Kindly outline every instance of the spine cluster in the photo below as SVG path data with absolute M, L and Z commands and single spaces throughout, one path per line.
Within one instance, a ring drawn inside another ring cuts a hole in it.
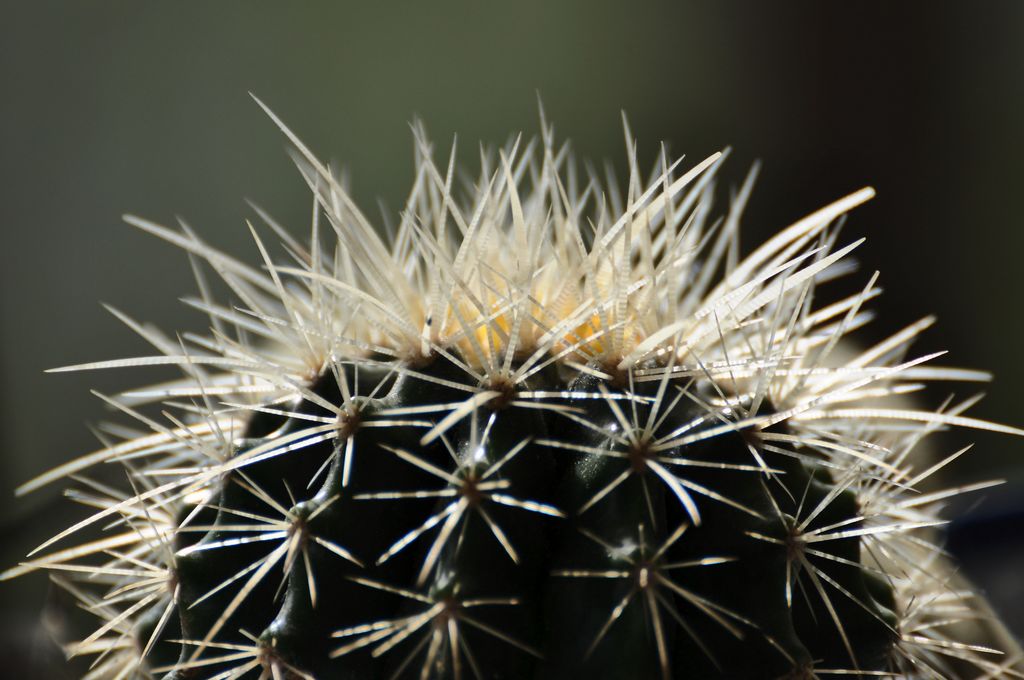
M 77 484 L 69 494 L 91 512 L 0 578 L 45 570 L 100 622 L 92 633 L 66 646 L 70 657 L 92 657 L 85 679 L 232 679 L 809 678 L 849 675 L 915 678 L 1023 677 L 1013 643 L 997 646 L 983 603 L 955 576 L 939 546 L 940 510 L 950 497 L 986 486 L 936 488 L 934 474 L 965 452 L 933 457 L 921 451 L 928 434 L 950 426 L 1023 433 L 964 415 L 977 398 L 922 411 L 906 396 L 935 381 L 984 382 L 987 373 L 933 364 L 939 355 L 913 356 L 909 346 L 932 320 L 922 320 L 863 350 L 849 336 L 872 319 L 867 303 L 879 293 L 876 272 L 856 295 L 820 303 L 829 282 L 854 270 L 837 224 L 874 192 L 860 190 L 800 220 L 744 256 L 738 242 L 739 219 L 753 183 L 752 172 L 721 217 L 712 208 L 720 153 L 686 170 L 663 154 L 645 182 L 633 152 L 625 191 L 582 172 L 543 120 L 541 138 L 483 154 L 475 181 L 434 162 L 431 147 L 418 127 L 415 183 L 397 223 L 378 229 L 357 207 L 336 175 L 282 125 L 315 200 L 310 238 L 302 243 L 257 209 L 285 251 L 276 259 L 250 224 L 261 264 L 250 266 L 209 246 L 185 226 L 175 230 L 133 217 L 127 221 L 187 251 L 195 266 L 199 295 L 187 302 L 209 317 L 209 334 L 174 337 L 114 312 L 157 350 L 153 356 L 96 362 L 58 371 L 170 364 L 182 378 L 103 399 L 136 424 L 104 427 L 105 446 L 22 485 L 22 494 L 67 477 Z

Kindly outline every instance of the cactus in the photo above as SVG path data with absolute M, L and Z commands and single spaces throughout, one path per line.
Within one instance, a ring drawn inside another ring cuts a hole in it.
M 131 216 L 128 223 L 182 248 L 221 277 L 231 301 L 217 303 L 202 267 L 195 266 L 200 296 L 187 302 L 209 316 L 210 335 L 173 338 L 113 311 L 158 350 L 155 356 L 97 362 L 58 371 L 169 364 L 183 371 L 182 379 L 102 399 L 142 427 L 106 428 L 104 447 L 22 485 L 22 494 L 68 476 L 78 483 L 71 496 L 93 512 L 45 544 L 2 578 L 44 569 L 100 622 L 94 632 L 67 647 L 69 655 L 95 658 L 85 678 L 422 678 L 809 678 L 843 674 L 920 678 L 1020 676 L 1016 651 L 978 644 L 962 631 L 986 611 L 956 578 L 939 548 L 939 511 L 949 497 L 985 486 L 936 489 L 930 478 L 964 451 L 931 462 L 918 452 L 925 435 L 949 425 L 1021 434 L 1020 430 L 962 415 L 977 399 L 919 411 L 902 396 L 933 380 L 982 381 L 987 373 L 928 364 L 939 354 L 908 358 L 910 344 L 932 321 L 926 318 L 859 353 L 847 337 L 871 319 L 864 304 L 879 293 L 877 272 L 856 295 L 818 305 L 818 288 L 851 270 L 848 255 L 861 241 L 840 246 L 838 220 L 874 193 L 857 191 L 795 223 L 741 259 L 737 226 L 755 176 L 751 172 L 721 219 L 712 218 L 718 153 L 684 172 L 663 154 L 646 184 L 632 154 L 626 195 L 578 171 L 544 119 L 539 143 L 514 142 L 482 158 L 480 178 L 460 191 L 453 161 L 439 168 L 419 126 L 415 184 L 398 224 L 378 232 L 351 200 L 341 180 L 268 110 L 294 146 L 298 166 L 315 197 L 310 240 L 302 244 L 260 210 L 259 215 L 283 242 L 287 257 L 276 261 L 250 224 L 262 265 L 253 267 L 211 248 L 186 226 L 177 231 Z M 85 471 L 121 468 L 126 485 Z

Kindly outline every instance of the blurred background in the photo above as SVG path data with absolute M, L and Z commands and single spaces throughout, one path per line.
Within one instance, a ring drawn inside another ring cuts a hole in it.
M 177 301 L 195 288 L 183 253 L 122 223 L 126 211 L 169 223 L 180 215 L 217 247 L 257 260 L 245 223 L 251 198 L 299 233 L 307 224 L 311 199 L 285 153 L 285 140 L 246 93 L 257 93 L 319 154 L 350 170 L 355 198 L 372 214 L 378 202 L 394 214 L 412 178 L 410 120 L 419 115 L 442 150 L 458 132 L 463 157 L 472 164 L 478 142 L 503 143 L 512 132 L 537 133 L 537 92 L 561 138 L 570 138 L 578 156 L 626 169 L 620 112 L 627 112 L 644 164 L 654 160 L 661 139 L 694 162 L 727 145 L 735 150 L 719 177 L 737 185 L 755 159 L 764 163 L 745 221 L 746 248 L 807 213 L 865 184 L 875 186 L 879 197 L 850 216 L 844 238 L 866 235 L 857 287 L 877 268 L 886 294 L 872 304 L 881 317 L 862 336 L 868 343 L 931 312 L 940 322 L 917 347 L 921 353 L 947 348 L 946 364 L 992 369 L 997 377 L 972 415 L 1024 427 L 1021 313 L 1024 309 L 1024 217 L 1024 2 L 898 2 L 617 2 L 574 1 L 347 3 L 337 2 L 95 3 L 35 1 L 6 4 L 0 39 L 0 569 L 9 566 L 78 513 L 53 487 L 16 501 L 15 485 L 96 444 L 86 425 L 107 416 L 89 388 L 115 393 L 151 377 L 138 370 L 44 376 L 44 368 L 146 353 L 149 348 L 100 307 L 101 300 L 167 330 L 205 330 L 204 320 Z M 946 453 L 975 440 L 975 451 L 952 472 L 956 482 L 1003 477 L 1008 484 L 966 501 L 966 517 L 953 526 L 950 546 L 1019 634 L 1023 633 L 1024 439 L 956 431 L 935 442 Z M 28 678 L 60 677 L 35 623 L 48 586 L 43 576 L 0 585 L 0 653 Z M 934 397 L 970 396 L 973 386 L 938 385 Z

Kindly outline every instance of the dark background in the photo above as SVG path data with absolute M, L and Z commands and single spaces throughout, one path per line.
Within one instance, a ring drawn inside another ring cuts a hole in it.
M 131 211 L 166 223 L 181 215 L 214 244 L 255 261 L 256 252 L 244 224 L 251 197 L 297 232 L 306 226 L 310 205 L 306 188 L 284 153 L 284 139 L 246 94 L 256 92 L 318 153 L 351 169 L 355 197 L 372 213 L 376 200 L 396 210 L 412 178 L 410 120 L 418 114 L 443 150 L 458 131 L 463 156 L 472 163 L 478 141 L 501 144 L 512 132 L 537 132 L 537 91 L 560 136 L 572 138 L 577 155 L 625 169 L 620 112 L 627 112 L 646 164 L 662 139 L 693 162 L 727 145 L 735 150 L 721 177 L 738 184 L 754 159 L 765 163 L 744 223 L 747 248 L 815 208 L 869 183 L 879 197 L 850 216 L 845 239 L 866 235 L 857 282 L 879 268 L 886 294 L 872 305 L 881 317 L 861 336 L 870 342 L 932 311 L 941 321 L 918 346 L 920 353 L 948 348 L 947 364 L 993 369 L 998 377 L 973 415 L 1023 427 L 1021 329 L 1024 226 L 1024 2 L 594 2 L 351 2 L 84 3 L 36 1 L 4 4 L 0 38 L 0 567 L 7 567 L 69 520 L 55 487 L 16 501 L 10 491 L 20 482 L 95 445 L 86 425 L 107 416 L 88 388 L 115 393 L 152 377 L 140 371 L 42 375 L 46 367 L 147 353 L 146 345 L 98 306 L 101 300 L 169 330 L 205 330 L 204 320 L 176 300 L 195 289 L 183 254 L 122 224 L 120 214 Z M 1010 483 L 967 505 L 968 519 L 957 525 L 952 546 L 1021 633 L 1023 606 L 1020 497 L 1024 487 L 1024 440 L 960 431 L 936 442 L 943 452 L 975 440 L 979 446 L 954 470 L 954 482 L 1002 476 Z M 28 659 L 44 648 L 34 626 L 47 583 L 40 577 L 0 585 L 0 655 Z M 969 396 L 972 386 L 938 385 L 932 394 Z M 21 677 L 58 677 L 38 664 Z

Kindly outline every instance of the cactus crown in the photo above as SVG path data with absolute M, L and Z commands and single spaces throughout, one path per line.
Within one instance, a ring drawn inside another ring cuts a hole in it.
M 686 170 L 663 155 L 645 183 L 633 154 L 625 193 L 582 175 L 543 118 L 541 139 L 483 155 L 479 179 L 465 183 L 449 165 L 438 167 L 419 127 L 414 187 L 397 224 L 379 231 L 357 207 L 336 175 L 281 124 L 316 201 L 310 239 L 302 244 L 260 211 L 287 253 L 276 261 L 250 224 L 263 265 L 252 267 L 208 246 L 186 226 L 177 231 L 131 216 L 128 222 L 180 247 L 218 274 L 230 291 L 231 302 L 216 302 L 198 266 L 199 297 L 188 302 L 209 316 L 210 334 L 176 339 L 114 312 L 158 350 L 155 356 L 90 363 L 60 371 L 161 364 L 177 366 L 184 378 L 104 399 L 142 426 L 107 428 L 108 445 L 23 485 L 23 493 L 68 476 L 78 481 L 73 496 L 93 514 L 45 543 L 3 578 L 45 569 L 101 622 L 92 634 L 68 646 L 70 655 L 95 656 L 86 678 L 685 678 L 807 678 L 849 673 L 929 678 L 1016 675 L 1017 658 L 976 643 L 962 629 L 978 616 L 973 594 L 946 570 L 935 532 L 944 500 L 975 487 L 920 491 L 934 473 L 963 452 L 930 462 L 917 452 L 924 436 L 947 425 L 1022 433 L 963 415 L 976 399 L 918 411 L 901 397 L 934 380 L 983 381 L 987 373 L 931 365 L 938 354 L 911 358 L 908 346 L 932 321 L 920 320 L 865 351 L 853 352 L 846 337 L 872 318 L 864 304 L 879 293 L 876 272 L 858 294 L 821 306 L 817 287 L 852 270 L 837 224 L 847 211 L 872 197 L 870 188 L 856 192 L 802 219 L 741 258 L 737 225 L 753 183 L 752 172 L 720 219 L 711 210 L 720 153 Z M 84 476 L 99 463 L 124 467 L 126 488 Z

